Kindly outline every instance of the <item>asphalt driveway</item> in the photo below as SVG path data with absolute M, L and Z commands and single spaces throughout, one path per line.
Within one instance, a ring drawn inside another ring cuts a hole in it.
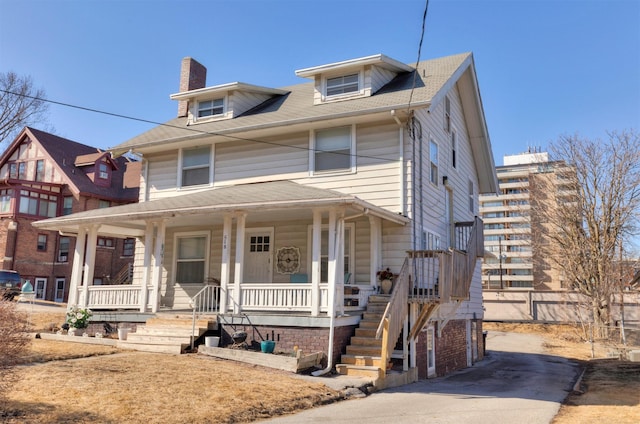
M 536 424 L 549 423 L 557 413 L 561 403 L 571 390 L 580 373 L 578 365 L 564 358 L 544 354 L 541 337 L 525 334 L 496 332 L 490 331 L 487 337 L 487 355 L 484 360 L 469 368 L 442 378 L 420 381 L 416 383 L 375 393 L 365 398 L 358 398 L 312 409 L 292 416 L 275 418 L 264 422 L 275 423 L 396 423 L 527 423 Z

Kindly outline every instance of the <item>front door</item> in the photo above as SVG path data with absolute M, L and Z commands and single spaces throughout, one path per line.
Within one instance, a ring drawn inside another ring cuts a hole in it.
M 35 298 L 38 299 L 43 299 L 43 301 L 46 297 L 46 287 L 47 279 L 45 278 L 35 278 L 35 288 L 34 286 L 35 294 Z
M 65 280 L 64 278 L 58 278 L 57 277 L 56 282 L 55 299 L 54 297 L 55 302 L 63 302 L 64 300 Z
M 243 274 L 243 282 L 250 283 L 271 283 L 272 279 L 272 257 L 273 229 L 247 229 L 246 234 L 244 263 Z

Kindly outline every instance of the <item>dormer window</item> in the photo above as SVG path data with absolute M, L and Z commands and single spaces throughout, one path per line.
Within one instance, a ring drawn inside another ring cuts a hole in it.
M 359 81 L 359 73 L 331 78 L 327 78 L 326 85 L 326 97 L 334 96 L 356 92 L 360 92 Z
M 108 167 L 106 163 L 100 163 L 99 166 L 99 172 L 98 174 L 100 179 L 105 179 L 105 180 L 109 178 L 109 172 Z
M 198 118 L 213 116 L 219 116 L 224 114 L 224 99 L 222 98 L 217 99 L 198 102 Z

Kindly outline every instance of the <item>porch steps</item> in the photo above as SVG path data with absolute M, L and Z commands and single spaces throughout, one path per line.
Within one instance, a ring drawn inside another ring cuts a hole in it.
M 118 342 L 118 347 L 128 349 L 150 352 L 178 354 L 185 353 L 190 346 L 192 335 L 196 339 L 204 335 L 207 331 L 215 328 L 217 322 L 206 319 L 197 319 L 195 329 L 192 328 L 192 317 L 156 317 L 150 319 L 143 325 L 138 326 L 135 332 L 129 333 L 126 340 L 122 340 Z
M 369 297 L 366 311 L 363 313 L 363 317 L 355 331 L 355 335 L 350 339 L 350 343 L 346 348 L 346 353 L 341 356 L 340 363 L 336 365 L 336 370 L 339 374 L 353 376 L 368 377 L 376 380 L 381 379 L 386 371 L 386 365 L 381 363 L 381 359 L 382 339 L 375 339 L 378 326 L 382 317 L 389 299 L 389 295 L 373 295 Z

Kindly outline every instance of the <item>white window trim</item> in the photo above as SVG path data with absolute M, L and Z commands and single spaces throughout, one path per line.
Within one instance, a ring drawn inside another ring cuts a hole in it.
M 349 246 L 345 246 L 345 253 L 350 258 L 347 271 L 353 275 L 355 272 L 355 223 L 344 223 L 344 229 L 346 233 L 347 229 L 350 233 L 349 242 Z M 312 258 L 313 230 L 313 226 L 309 224 L 307 235 L 307 255 L 308 273 L 311 279 Z M 321 232 L 328 230 L 328 224 L 321 224 Z M 352 275 L 351 280 L 352 285 L 355 279 Z
M 328 102 L 341 100 L 356 97 L 360 97 L 365 94 L 364 83 L 364 73 L 362 69 L 356 71 L 350 72 L 337 73 L 326 75 L 322 75 L 321 83 L 322 97 L 322 102 Z M 357 73 L 358 77 L 358 90 L 352 92 L 340 94 L 332 95 L 327 95 L 328 86 L 326 82 L 330 79 L 339 77 L 344 76 L 352 75 Z
M 206 186 L 213 187 L 214 169 L 215 150 L 214 145 L 210 145 L 209 168 L 209 179 L 208 183 L 189 186 L 183 186 L 182 182 L 183 164 L 183 151 L 194 147 L 184 148 L 180 148 L 178 152 L 177 177 L 177 191 L 185 190 L 189 190 L 195 188 L 201 188 Z
M 206 122 L 214 120 L 225 119 L 228 117 L 228 95 L 225 95 L 221 97 L 197 99 L 194 103 L 194 107 L 192 113 L 192 121 L 196 123 L 199 122 Z M 221 114 L 218 114 L 200 117 L 199 115 L 200 109 L 200 103 L 210 101 L 220 100 L 220 98 L 223 102 L 223 110 Z
M 178 252 L 178 238 L 185 238 L 205 236 L 206 238 L 205 244 L 204 265 L 204 274 L 205 280 L 209 274 L 210 250 L 210 231 L 192 231 L 190 232 L 178 232 L 174 234 L 173 247 L 172 270 L 172 280 L 175 285 L 176 281 L 178 258 L 177 259 Z
M 319 128 L 310 130 L 309 143 L 309 176 L 320 176 L 340 174 L 351 174 L 356 173 L 357 169 L 356 153 L 356 124 L 351 125 L 350 165 L 350 169 L 323 170 L 317 171 L 315 169 L 315 158 L 316 132 L 328 129 L 348 126 L 349 125 L 335 127 Z

